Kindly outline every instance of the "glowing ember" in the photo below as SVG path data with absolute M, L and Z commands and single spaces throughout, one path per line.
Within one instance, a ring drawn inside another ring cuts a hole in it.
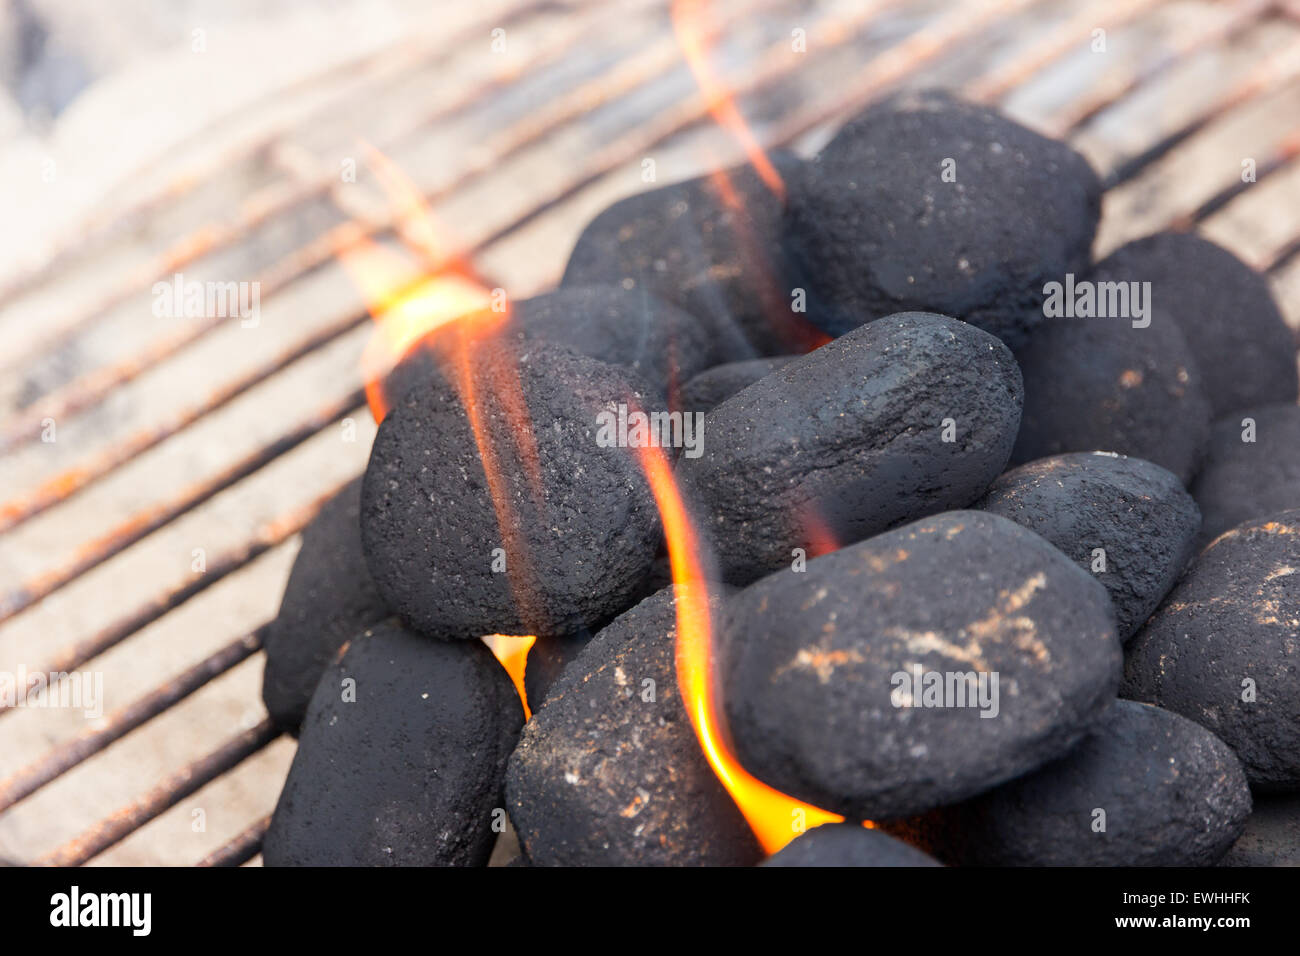
M 525 720 L 531 719 L 531 713 L 524 682 L 524 678 L 527 656 L 536 641 L 536 636 L 513 636 L 494 634 L 481 638 L 505 669 L 515 686 L 524 710 Z
M 775 853 L 803 831 L 825 823 L 844 821 L 842 816 L 808 805 L 776 790 L 749 774 L 740 764 L 728 742 L 713 681 L 712 626 L 707 588 L 697 538 L 669 467 L 660 450 L 648 447 L 637 449 L 661 514 L 677 596 L 677 627 L 676 664 L 679 688 L 690 720 L 712 769 L 731 795 L 768 854 Z
M 675 34 L 704 97 L 708 110 L 719 124 L 730 132 L 742 145 L 748 158 L 769 189 L 782 200 L 785 196 L 784 182 L 744 120 L 728 88 L 715 75 L 709 62 L 706 38 L 710 34 L 704 23 L 706 0 L 674 0 L 671 11 Z

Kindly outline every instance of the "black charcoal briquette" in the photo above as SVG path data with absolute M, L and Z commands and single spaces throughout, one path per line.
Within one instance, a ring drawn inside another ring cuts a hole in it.
M 265 838 L 263 853 L 267 866 L 383 866 L 486 865 L 504 818 L 501 793 L 506 763 L 523 721 L 522 707 L 509 677 L 481 642 L 433 642 L 388 621 L 351 640 L 340 659 L 326 670 L 310 702 L 296 754 Z
M 625 613 L 600 632 L 566 668 L 528 724 L 509 763 L 506 788 L 509 811 L 524 850 L 533 865 L 752 865 L 763 855 L 744 818 L 708 765 L 679 695 L 675 668 L 676 590 L 665 589 Z
M 724 401 L 760 379 L 794 361 L 797 356 L 778 356 L 718 365 L 704 371 L 687 381 L 681 393 L 681 405 L 684 410 L 705 413 L 711 411 Z
M 1252 812 L 1246 823 L 1244 831 L 1228 852 L 1218 863 L 1222 866 L 1281 866 L 1300 867 L 1300 794 L 1280 796 L 1268 796 L 1255 800 Z
M 1300 789 L 1300 565 L 1300 510 L 1291 510 L 1240 525 L 1221 535 L 1204 550 L 1169 596 L 1127 647 L 1123 696 L 1164 707 L 1202 724 L 1231 746 L 1243 763 L 1252 786 L 1260 791 Z
M 875 829 L 867 829 L 857 824 L 825 824 L 802 834 L 762 864 L 768 867 L 931 867 L 941 865 L 930 856 L 902 841 Z
M 962 865 L 1066 866 L 1206 866 L 1218 861 L 1242 832 L 1251 809 L 1251 795 L 1239 760 L 1225 743 L 1199 725 L 1166 710 L 1128 701 L 1114 701 L 1091 732 L 1062 759 L 956 806 L 940 809 L 912 824 L 922 843 L 947 862 Z
M 1211 433 L 1203 466 L 1191 488 L 1204 517 L 1200 541 L 1205 544 L 1232 527 L 1279 511 L 1300 508 L 1300 407 L 1293 403 L 1282 403 L 1244 409 L 1215 423 Z
M 1192 557 L 1200 521 L 1200 510 L 1175 475 L 1160 467 L 1139 459 L 1095 452 L 1070 454 L 1032 461 L 1001 476 L 977 506 L 1022 524 L 1049 541 L 1105 586 L 1115 606 L 1120 640 L 1127 640 L 1143 624 L 1177 580 Z
M 1168 315 L 1177 323 L 1203 375 L 1205 392 L 1216 418 L 1247 406 L 1282 402 L 1297 403 L 1298 391 L 1295 340 L 1271 295 L 1267 280 L 1220 246 L 1194 234 L 1162 232 L 1133 242 L 1113 252 L 1097 268 L 1113 279 L 1151 283 L 1151 304 L 1155 313 Z
M 749 165 L 639 193 L 611 205 L 588 224 L 576 241 L 561 286 L 616 285 L 631 290 L 646 290 L 709 324 L 722 361 L 741 360 L 762 355 L 804 351 L 823 337 L 795 308 L 794 289 L 800 286 L 786 265 L 780 241 L 784 186 L 774 189 Z M 791 154 L 778 152 L 769 157 L 779 176 L 787 179 L 802 163 Z
M 1114 698 L 1120 675 L 1121 653 L 1109 597 L 1097 581 L 1036 534 L 1000 516 L 972 510 L 939 514 L 809 561 L 804 572 L 777 571 L 730 599 L 722 653 L 723 698 L 739 758 L 750 772 L 783 792 L 853 819 L 877 820 L 920 812 L 968 797 L 1056 759 L 1080 739 Z
M 1198 363 L 1177 324 L 1165 314 L 1154 311 L 1144 318 L 1126 315 L 1046 318 L 1029 343 L 1015 354 L 1024 376 L 1024 413 L 1012 461 L 1016 464 L 1067 452 L 1108 451 L 1148 460 L 1173 472 L 1186 485 L 1199 465 L 1210 430 L 1211 410 Z M 1099 269 L 1086 280 L 1093 283 L 1117 281 L 1120 277 Z
M 773 372 L 720 405 L 705 417 L 700 457 L 680 457 L 676 469 L 687 497 L 701 504 L 700 518 L 727 581 L 742 585 L 791 562 L 794 548 L 812 549 L 827 534 L 840 544 L 856 541 L 900 523 L 975 501 L 1004 468 L 1016 435 L 1021 399 L 1020 373 L 1008 349 L 994 337 L 966 323 L 929 313 L 904 313 L 861 327 Z
M 266 661 L 262 694 L 267 710 L 278 725 L 296 734 L 321 674 L 345 642 L 391 614 L 370 578 L 362 551 L 359 519 L 361 479 L 357 477 L 326 503 L 303 533 L 301 547 L 293 566 L 277 617 L 268 626 L 265 638 Z
M 378 429 L 362 492 L 362 543 L 372 578 L 390 606 L 422 633 L 441 638 L 474 639 L 486 634 L 566 635 L 605 622 L 634 602 L 656 555 L 660 535 L 658 513 L 634 448 L 602 444 L 600 416 L 615 414 L 619 404 L 645 407 L 647 390 L 626 370 L 554 346 L 532 343 L 518 352 L 506 346 L 479 351 L 472 363 L 474 415 L 480 426 L 477 436 L 456 392 L 437 377 L 407 391 Z M 490 448 L 491 474 L 484 468 L 478 441 Z
M 1047 139 L 986 107 L 963 102 L 943 91 L 912 91 L 879 102 L 845 125 L 819 155 L 792 177 L 787 212 L 787 244 L 796 265 L 810 282 L 810 316 L 835 334 L 898 311 L 930 310 L 964 319 L 1017 347 L 1042 318 L 1042 288 L 1048 280 L 1086 268 L 1099 214 L 1101 185 L 1085 159 L 1064 143 Z

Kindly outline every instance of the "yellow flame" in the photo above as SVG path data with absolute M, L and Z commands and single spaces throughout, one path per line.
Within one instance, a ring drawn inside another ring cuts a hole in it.
M 711 768 L 737 804 L 767 854 L 775 853 L 806 829 L 826 823 L 842 822 L 844 817 L 801 802 L 760 781 L 742 767 L 728 743 L 713 682 L 712 627 L 709 597 L 696 534 L 667 462 L 658 449 L 648 447 L 637 449 L 662 518 L 677 599 L 676 671 L 684 705 Z
M 785 196 L 785 185 L 779 173 L 772 164 L 738 108 L 730 89 L 718 79 L 710 64 L 707 38 L 714 35 L 704 24 L 706 0 L 672 0 L 671 17 L 678 42 L 705 99 L 705 105 L 717 123 L 733 135 L 741 145 L 750 162 L 772 193 L 783 200 Z
M 524 710 L 525 720 L 531 719 L 531 711 L 528 700 L 524 681 L 527 658 L 529 652 L 537 640 L 536 636 L 514 636 L 495 634 L 484 636 L 482 639 L 509 675 L 517 691 Z

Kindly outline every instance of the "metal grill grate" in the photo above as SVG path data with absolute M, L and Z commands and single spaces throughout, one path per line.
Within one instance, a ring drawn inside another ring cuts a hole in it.
M 373 427 L 362 403 L 358 367 L 370 320 L 335 257 L 364 235 L 407 253 L 414 279 L 422 263 L 373 188 L 340 182 L 336 170 L 361 128 L 421 185 L 433 210 L 478 266 L 518 299 L 554 284 L 576 231 L 607 202 L 640 189 L 640 158 L 655 156 L 662 182 L 740 159 L 730 138 L 714 127 L 682 61 L 662 4 L 513 2 L 451 30 L 419 37 L 322 77 L 277 107 L 275 123 L 255 115 L 201 166 L 155 188 L 42 267 L 0 288 L 0 454 L 0 670 L 102 671 L 113 708 L 94 723 L 55 710 L 0 710 L 0 746 L 14 769 L 0 781 L 0 850 L 18 859 L 62 866 L 94 862 L 238 865 L 254 860 L 293 748 L 267 722 L 259 700 L 261 625 L 275 613 L 298 533 L 330 495 L 363 469 Z M 717 4 L 716 59 L 765 144 L 815 148 L 831 125 L 894 86 L 933 83 L 956 87 L 1082 149 L 1109 184 L 1099 252 L 1159 227 L 1197 228 L 1270 275 L 1292 327 L 1300 328 L 1300 130 L 1277 119 L 1300 116 L 1300 6 L 1293 2 L 1115 0 L 1068 6 L 1040 0 L 967 0 L 956 2 L 734 0 Z M 177 272 L 261 281 L 262 326 L 242 330 L 237 320 L 202 319 L 165 326 L 143 321 L 152 284 Z M 484 64 L 484 39 L 496 25 L 525 39 L 526 55 L 503 68 Z M 1242 159 L 1256 159 L 1259 181 L 1242 186 Z M 792 29 L 806 30 L 808 53 L 791 50 Z M 1107 31 L 1106 53 L 1089 49 L 1096 28 Z M 214 220 L 212 197 L 235 197 Z M 40 440 L 52 418 L 58 441 Z

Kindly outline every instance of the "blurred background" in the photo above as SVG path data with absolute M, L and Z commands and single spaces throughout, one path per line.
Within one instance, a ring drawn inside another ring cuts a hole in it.
M 364 294 L 339 259 L 369 237 L 413 279 L 461 256 L 515 300 L 554 286 L 581 226 L 614 199 L 745 159 L 741 141 L 714 119 L 719 90 L 733 98 L 759 143 L 813 153 L 840 121 L 887 91 L 906 86 L 951 86 L 1083 151 L 1109 185 L 1096 255 L 1159 228 L 1197 229 L 1267 274 L 1294 330 L 1300 323 L 1300 3 L 1253 0 L 713 0 L 697 3 L 684 35 L 666 1 L 192 0 L 0 0 L 0 672 L 89 671 L 103 676 L 102 714 L 69 708 L 0 708 L 0 855 L 21 863 L 259 863 L 257 846 L 295 746 L 269 727 L 260 699 L 260 628 L 275 615 L 301 529 L 324 500 L 364 468 L 374 427 L 363 398 L 360 357 L 371 330 Z M 256 317 L 159 310 L 157 287 L 185 282 L 244 284 L 258 294 Z M 417 237 L 366 159 L 372 146 L 406 174 L 437 223 L 436 252 Z M 707 97 L 683 52 L 683 40 L 705 49 L 716 95 Z

